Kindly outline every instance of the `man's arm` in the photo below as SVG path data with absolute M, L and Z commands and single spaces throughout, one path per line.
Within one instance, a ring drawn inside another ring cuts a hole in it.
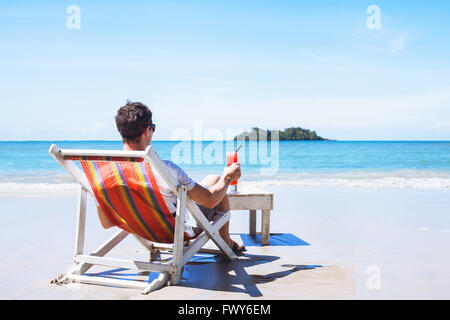
M 240 178 L 241 174 L 240 165 L 239 163 L 234 163 L 228 167 L 225 167 L 222 175 L 218 182 L 214 185 L 206 188 L 199 184 L 195 184 L 194 188 L 188 191 L 188 195 L 197 203 L 208 208 L 213 208 L 217 205 L 222 201 L 226 194 L 231 181 L 235 180 Z

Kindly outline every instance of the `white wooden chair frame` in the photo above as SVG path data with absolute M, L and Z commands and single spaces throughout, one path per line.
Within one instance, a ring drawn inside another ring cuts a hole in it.
M 231 260 L 238 258 L 217 231 L 230 219 L 230 212 L 211 224 L 202 213 L 194 201 L 188 196 L 186 187 L 179 184 L 175 176 L 170 171 L 150 145 L 145 151 L 86 150 L 60 149 L 54 144 L 50 147 L 49 152 L 54 159 L 72 175 L 81 186 L 79 195 L 74 258 L 74 263 L 60 281 L 68 281 L 144 289 L 141 293 L 147 293 L 159 289 L 167 284 L 176 285 L 180 284 L 182 268 L 197 252 L 223 253 Z M 139 242 L 150 251 L 156 249 L 173 251 L 173 259 L 169 262 L 162 262 L 154 261 L 148 262 L 110 258 L 104 256 L 130 234 L 123 230 L 119 231 L 90 254 L 84 254 L 84 243 L 86 219 L 87 194 L 94 196 L 92 189 L 83 171 L 71 160 L 63 159 L 72 156 L 96 156 L 142 158 L 151 164 L 165 181 L 173 192 L 177 193 L 177 206 L 173 244 L 167 244 L 151 242 L 137 235 L 134 235 Z M 161 276 L 149 283 L 130 280 L 115 279 L 97 276 L 85 275 L 86 271 L 90 269 L 93 265 L 97 265 L 138 270 L 142 271 L 159 272 Z M 186 247 L 184 245 L 184 221 L 187 208 L 204 232 Z M 213 241 L 220 250 L 206 249 L 201 249 L 209 240 Z

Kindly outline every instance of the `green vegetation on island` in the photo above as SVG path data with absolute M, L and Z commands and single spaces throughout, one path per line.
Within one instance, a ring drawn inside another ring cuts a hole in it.
M 282 130 L 267 130 L 256 127 L 253 127 L 250 131 L 246 131 L 236 136 L 233 140 L 243 141 L 248 140 L 257 140 L 255 141 L 264 140 L 272 140 L 272 136 L 275 140 L 278 132 L 278 139 L 281 141 L 325 141 L 330 140 L 318 136 L 316 132 L 308 129 L 304 129 L 300 127 L 293 127 Z

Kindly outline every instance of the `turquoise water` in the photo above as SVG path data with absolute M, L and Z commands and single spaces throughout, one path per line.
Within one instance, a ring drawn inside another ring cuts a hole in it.
M 383 187 L 401 187 L 445 189 L 450 188 L 450 142 L 440 142 L 354 141 L 282 141 L 277 144 L 265 143 L 253 144 L 247 142 L 239 152 L 239 159 L 242 165 L 243 181 L 256 181 L 263 180 L 276 184 L 291 183 L 303 185 L 342 185 L 368 187 L 372 186 Z M 68 174 L 48 154 L 49 145 L 56 143 L 60 148 L 77 149 L 122 149 L 121 141 L 30 141 L 28 142 L 0 142 L 0 184 L 16 183 L 40 183 L 53 184 L 74 182 Z M 220 174 L 225 166 L 225 152 L 233 150 L 237 146 L 237 142 L 201 142 L 155 141 L 151 144 L 162 158 L 171 160 L 179 165 L 195 179 L 199 179 L 206 174 L 215 173 Z

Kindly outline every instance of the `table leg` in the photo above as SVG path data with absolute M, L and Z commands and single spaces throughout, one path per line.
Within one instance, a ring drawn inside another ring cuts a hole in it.
M 250 214 L 249 215 L 249 232 L 250 236 L 255 236 L 256 234 L 256 210 L 249 210 Z
M 270 210 L 268 209 L 262 209 L 262 217 L 261 230 L 262 236 L 261 241 L 261 245 L 267 245 L 269 244 L 270 230 Z

